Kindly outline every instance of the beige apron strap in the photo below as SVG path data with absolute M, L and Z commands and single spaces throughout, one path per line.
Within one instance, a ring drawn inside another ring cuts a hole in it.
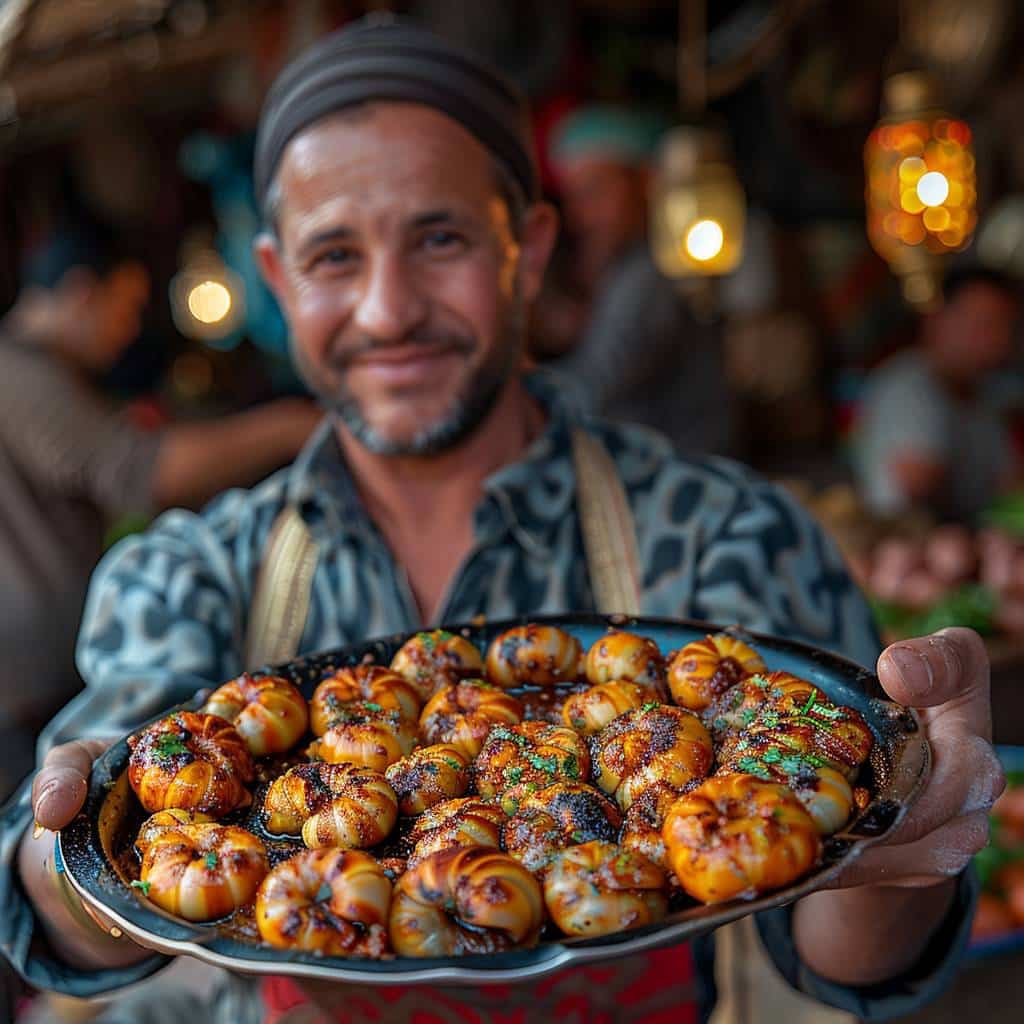
M 309 608 L 313 577 L 319 553 L 318 547 L 300 514 L 293 506 L 286 506 L 278 516 L 272 528 L 258 575 L 250 611 L 245 653 L 245 668 L 249 670 L 290 660 L 297 655 Z
M 623 484 L 611 456 L 599 440 L 582 428 L 575 426 L 572 430 L 573 457 L 577 483 L 577 500 L 588 569 L 597 609 L 604 614 L 638 615 L 640 611 L 640 576 L 635 525 Z

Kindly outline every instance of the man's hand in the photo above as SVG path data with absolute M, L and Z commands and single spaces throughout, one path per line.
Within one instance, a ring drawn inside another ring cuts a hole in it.
M 973 630 L 952 627 L 925 638 L 898 642 L 882 652 L 877 668 L 879 679 L 887 694 L 898 703 L 917 709 L 931 746 L 933 761 L 931 779 L 894 835 L 886 843 L 866 852 L 840 879 L 840 886 L 854 886 L 872 883 L 929 886 L 959 874 L 988 840 L 988 811 L 1005 787 L 1005 776 L 991 744 L 991 716 L 988 655 L 982 640 Z
M 890 839 L 866 852 L 836 881 L 838 891 L 818 893 L 800 902 L 794 914 L 794 935 L 801 954 L 812 970 L 846 984 L 869 984 L 898 974 L 915 964 L 951 904 L 955 878 L 988 840 L 988 811 L 1005 786 L 1005 776 L 992 748 L 988 656 L 981 638 L 971 630 L 953 627 L 924 638 L 901 641 L 884 650 L 876 666 L 881 684 L 892 700 L 917 709 L 932 749 L 932 772 L 923 792 Z
M 69 823 L 78 814 L 85 800 L 93 761 L 109 746 L 102 740 L 77 741 L 51 749 L 33 783 L 32 806 L 37 828 L 22 839 L 18 863 L 22 883 L 55 952 L 70 965 L 91 970 L 124 966 L 140 961 L 149 955 L 148 951 L 124 938 L 113 939 L 101 920 L 93 920 L 70 889 L 70 883 L 57 877 L 54 865 L 55 832 Z

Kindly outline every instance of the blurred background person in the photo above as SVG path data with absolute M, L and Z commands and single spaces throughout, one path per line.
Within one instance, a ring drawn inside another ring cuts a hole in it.
M 988 387 L 997 371 L 1009 365 L 1014 351 L 1014 330 L 1019 312 L 1019 299 L 1013 283 L 995 270 L 968 268 L 953 272 L 945 282 L 942 308 L 921 318 L 916 345 L 891 357 L 868 376 L 854 437 L 854 464 L 863 498 L 875 512 L 892 516 L 913 509 L 925 510 L 938 518 L 974 522 L 999 494 L 1021 481 L 1021 464 L 1015 456 L 1010 426 Z
M 546 341 L 546 352 L 566 351 L 565 355 L 549 364 L 585 409 L 603 417 L 651 426 L 666 434 L 682 453 L 729 453 L 734 445 L 733 409 L 725 374 L 720 316 L 697 317 L 685 293 L 656 269 L 647 242 L 648 194 L 651 161 L 666 123 L 659 117 L 611 107 L 588 106 L 570 113 L 554 129 L 550 156 L 557 180 L 567 236 L 567 266 L 560 276 L 568 288 L 550 290 L 539 320 L 561 331 L 561 341 Z
M 293 458 L 320 417 L 316 406 L 303 399 L 282 399 L 251 411 L 202 422 L 181 422 L 150 433 L 141 429 L 106 399 L 97 381 L 137 338 L 151 283 L 142 264 L 117 259 L 93 240 L 68 244 L 73 232 L 29 276 L 29 281 L 0 326 L 0 791 L 5 796 L 33 765 L 36 732 L 80 686 L 72 654 L 88 579 L 101 554 L 106 530 L 123 517 L 144 518 L 171 506 L 198 507 L 228 486 L 250 485 Z

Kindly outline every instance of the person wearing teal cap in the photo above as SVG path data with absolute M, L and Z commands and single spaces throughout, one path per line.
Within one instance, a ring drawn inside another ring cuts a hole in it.
M 646 240 L 648 185 L 651 160 L 667 123 L 658 114 L 591 105 L 572 112 L 557 125 L 551 140 L 551 159 L 556 172 L 571 254 L 570 282 L 586 296 L 582 303 L 551 284 L 546 295 L 547 318 L 538 318 L 537 351 L 546 346 L 549 356 L 569 352 L 550 363 L 583 409 L 609 419 L 651 426 L 666 434 L 683 454 L 731 454 L 734 446 L 733 407 L 725 373 L 720 320 L 697 319 L 686 298 L 654 265 Z M 560 322 L 567 337 L 553 338 L 550 333 Z

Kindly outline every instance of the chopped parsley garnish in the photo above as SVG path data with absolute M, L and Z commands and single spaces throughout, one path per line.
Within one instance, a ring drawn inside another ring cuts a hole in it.
M 522 781 L 523 767 L 516 765 L 508 767 L 505 774 L 507 779 L 512 786 Z
M 576 843 L 583 843 L 586 838 L 585 833 L 581 830 L 577 829 L 572 831 L 571 836 L 572 841 Z
M 614 865 L 614 869 L 618 872 L 624 872 L 629 870 L 632 865 L 632 859 L 629 854 L 624 852 L 620 854 L 615 858 Z
M 650 701 L 642 704 L 640 710 L 643 712 L 648 712 L 656 709 L 661 706 L 660 702 L 654 701 Z
M 216 868 L 218 864 L 218 856 L 216 852 L 210 851 L 204 856 L 204 862 L 207 869 L 212 870 Z
M 457 772 L 461 772 L 465 766 L 453 758 L 447 757 L 441 758 L 445 764 Z
M 742 711 L 740 716 L 742 725 L 745 727 L 750 725 L 756 716 L 756 709 L 752 708 L 747 708 Z
M 314 902 L 321 903 L 327 902 L 331 899 L 333 894 L 331 886 L 326 882 L 322 882 L 315 895 Z
M 436 647 L 436 642 L 435 638 L 431 633 L 425 632 L 418 633 L 418 638 L 425 649 L 431 653 Z
M 753 757 L 743 757 L 738 760 L 737 765 L 740 771 L 754 775 L 759 778 L 766 781 L 771 781 L 771 774 L 762 762 Z
M 151 884 L 149 881 L 135 880 L 130 883 L 131 888 L 137 888 L 142 892 L 143 896 L 148 898 L 150 892 Z
M 153 745 L 156 756 L 160 758 L 166 758 L 189 753 L 188 749 L 182 737 L 172 732 L 160 733 Z
M 370 702 L 364 702 L 364 707 L 371 711 L 376 712 L 380 712 L 384 710 L 381 704 Z
M 818 694 L 817 690 L 813 689 L 805 705 L 798 714 L 802 715 L 806 715 L 814 706 L 816 702 Z
M 534 753 L 528 753 L 525 758 L 533 767 L 548 774 L 553 776 L 558 773 L 558 764 L 557 759 L 553 756 L 547 757 Z
M 762 756 L 763 761 L 767 764 L 771 764 L 779 762 L 782 757 L 781 752 L 776 748 L 769 748 Z
M 562 766 L 564 774 L 571 779 L 579 779 L 581 775 L 578 761 L 575 755 L 569 754 L 564 758 Z

